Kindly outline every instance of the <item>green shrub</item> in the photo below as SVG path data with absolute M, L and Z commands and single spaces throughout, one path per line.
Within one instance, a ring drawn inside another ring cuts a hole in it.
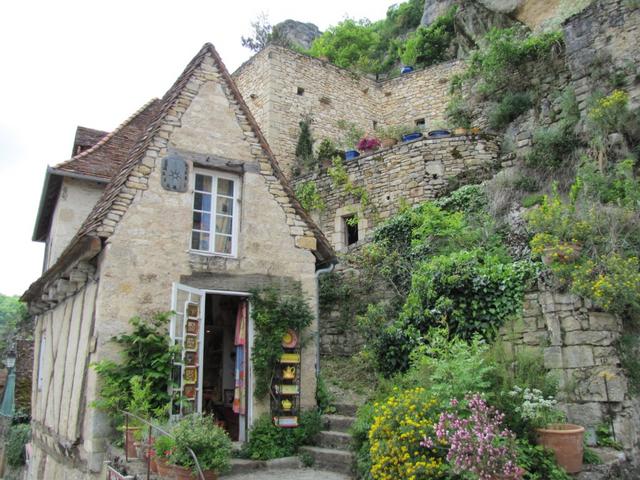
M 561 123 L 560 125 L 549 128 L 538 129 L 534 134 L 533 139 L 533 144 L 531 150 L 525 159 L 525 163 L 532 168 L 545 169 L 549 168 L 554 169 L 558 168 L 567 163 L 567 159 L 580 144 L 579 139 L 573 131 L 573 125 Z
M 510 91 L 523 91 L 529 85 L 530 81 L 523 68 L 530 62 L 540 62 L 548 58 L 554 46 L 561 44 L 563 40 L 562 32 L 558 31 L 535 34 L 525 34 L 524 30 L 513 28 L 493 29 L 485 36 L 482 47 L 471 56 L 469 69 L 466 74 L 466 78 L 481 78 L 484 83 L 484 90 L 491 95 L 502 89 Z
M 445 112 L 446 118 L 454 127 L 465 128 L 470 128 L 473 120 L 472 112 L 461 94 L 457 94 L 452 97 L 447 106 Z
M 330 413 L 336 410 L 332 405 L 333 401 L 333 397 L 328 389 L 322 376 L 320 374 L 316 378 L 316 403 L 319 410 L 323 413 Z
M 350 430 L 352 437 L 352 443 L 355 454 L 355 468 L 358 479 L 366 479 L 370 478 L 371 464 L 371 459 L 370 450 L 371 446 L 369 440 L 369 432 L 374 421 L 374 408 L 373 403 L 366 403 L 359 408 L 356 415 L 356 419 L 353 424 Z
M 159 457 L 163 457 L 167 460 L 175 447 L 175 441 L 172 437 L 165 435 L 159 435 L 155 440 L 153 445 L 155 453 Z
M 313 140 L 310 129 L 310 119 L 306 119 L 299 122 L 300 131 L 295 152 L 297 160 L 306 168 L 311 168 L 314 162 L 313 151 Z
M 565 472 L 562 468 L 557 465 L 552 451 L 548 450 L 541 446 L 530 443 L 527 440 L 517 439 L 518 451 L 518 465 L 525 470 L 523 480 L 571 480 L 572 477 Z
M 519 311 L 527 280 L 532 277 L 534 269 L 528 261 L 512 262 L 478 250 L 466 251 L 462 250 L 446 255 L 437 256 L 420 264 L 413 275 L 411 288 L 400 319 L 404 324 L 416 326 L 421 332 L 425 332 L 430 328 L 445 322 L 451 333 L 469 339 L 476 333 L 491 337 L 494 331 L 503 324 L 505 320 Z
M 337 149 L 332 140 L 326 138 L 321 141 L 316 154 L 318 161 L 323 162 L 321 161 L 332 160 L 338 153 Z
M 296 186 L 295 193 L 303 208 L 308 211 L 323 211 L 326 207 L 324 202 L 318 191 L 316 183 L 312 180 L 308 180 Z
M 544 195 L 542 194 L 531 194 L 533 195 L 528 195 L 523 198 L 522 201 L 522 206 L 525 208 L 530 208 L 537 205 L 541 205 L 543 203 L 544 199 Z
M 283 335 L 290 329 L 300 333 L 312 323 L 313 315 L 301 292 L 286 294 L 272 287 L 268 287 L 260 290 L 253 291 L 250 299 L 255 330 L 253 350 L 251 360 L 253 365 L 255 382 L 254 395 L 257 399 L 263 398 L 270 391 L 273 372 L 282 353 L 281 343 Z
M 488 204 L 488 200 L 485 188 L 481 185 L 466 185 L 435 201 L 436 205 L 443 210 L 449 212 L 462 212 L 468 214 L 485 212 Z
M 411 366 L 404 378 L 411 384 L 425 388 L 430 394 L 444 404 L 453 398 L 463 400 L 466 394 L 470 392 L 485 392 L 489 391 L 491 375 L 495 367 L 487 361 L 488 344 L 477 335 L 468 342 L 456 337 L 450 339 L 448 331 L 442 328 L 437 328 L 430 331 L 423 343 L 412 352 L 411 359 Z
M 221 428 L 217 426 L 213 417 L 195 414 L 186 416 L 175 425 L 172 432 L 175 438 L 175 444 L 168 461 L 173 464 L 193 469 L 195 468 L 195 462 L 188 449 L 191 449 L 196 456 L 202 470 L 212 470 L 219 473 L 229 471 L 232 445 L 228 434 Z
M 441 62 L 450 58 L 449 47 L 455 35 L 454 24 L 455 14 L 457 10 L 457 6 L 453 6 L 448 10 L 446 14 L 435 19 L 434 22 L 427 27 L 419 27 L 414 34 L 409 36 L 404 46 L 401 58 L 405 65 L 414 65 L 427 66 Z
M 172 360 L 179 347 L 173 347 L 168 333 L 169 313 L 157 313 L 149 319 L 133 317 L 129 322 L 132 327 L 132 332 L 116 336 L 112 340 L 121 347 L 121 363 L 105 360 L 92 364 L 100 380 L 98 399 L 92 402 L 93 406 L 108 413 L 117 424 L 123 422 L 119 410 L 125 410 L 131 406 L 131 402 L 134 398 L 132 388 L 136 385 L 147 390 L 148 394 L 145 398 L 146 406 L 146 413 L 159 417 L 166 416 L 170 399 L 168 392 L 172 369 Z M 139 378 L 139 384 L 131 384 L 132 378 Z M 140 406 L 133 405 L 137 410 Z
M 26 456 L 25 455 L 25 446 L 31 439 L 31 428 L 29 424 L 15 424 L 10 427 L 7 434 L 5 446 L 5 450 L 6 460 L 9 466 L 18 467 L 25 465 Z
M 526 93 L 511 93 L 509 92 L 503 96 L 502 100 L 489 112 L 489 125 L 492 129 L 499 130 L 505 127 L 514 120 L 529 109 L 532 105 L 530 96 Z
M 315 410 L 301 412 L 299 421 L 300 425 L 296 428 L 283 428 L 275 426 L 271 417 L 268 413 L 257 418 L 251 428 L 249 435 L 249 440 L 245 445 L 245 452 L 248 457 L 255 460 L 266 460 L 295 455 L 299 447 L 310 442 L 315 435 L 321 431 L 322 421 L 320 413 Z

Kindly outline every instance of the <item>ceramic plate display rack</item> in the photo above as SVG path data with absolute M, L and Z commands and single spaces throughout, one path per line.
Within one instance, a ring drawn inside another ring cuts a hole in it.
M 288 331 L 282 339 L 282 354 L 274 372 L 271 389 L 272 393 L 271 398 L 271 405 L 272 417 L 275 425 L 284 428 L 291 428 L 299 426 L 300 400 L 300 375 L 301 359 L 299 338 L 296 332 Z

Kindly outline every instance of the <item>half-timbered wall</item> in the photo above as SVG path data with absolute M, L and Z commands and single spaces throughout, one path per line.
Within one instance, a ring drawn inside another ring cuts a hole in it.
M 96 295 L 98 282 L 90 282 L 80 291 L 59 304 L 54 308 L 38 316 L 36 325 L 34 374 L 32 394 L 32 419 L 34 447 L 42 452 L 34 452 L 34 459 L 42 458 L 42 464 L 32 466 L 40 472 L 36 478 L 63 478 L 55 458 L 72 456 L 76 458 L 76 462 L 86 463 L 91 452 L 84 441 L 87 437 L 84 427 L 85 414 L 87 407 L 84 387 L 89 367 Z M 45 451 L 49 456 L 40 454 Z

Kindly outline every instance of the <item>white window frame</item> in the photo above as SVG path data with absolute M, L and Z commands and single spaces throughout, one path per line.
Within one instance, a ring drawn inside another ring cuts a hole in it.
M 240 217 L 241 177 L 236 175 L 215 171 L 203 169 L 194 169 L 194 173 L 192 176 L 192 198 L 191 209 L 192 215 L 191 228 L 191 232 L 189 236 L 189 251 L 200 255 L 219 256 L 233 258 L 238 257 L 238 244 Z M 229 180 L 234 182 L 233 211 L 232 216 L 231 253 L 214 252 L 215 238 L 216 210 L 218 179 L 222 179 Z M 193 215 L 196 211 L 194 207 L 196 193 L 210 193 L 206 192 L 196 191 L 196 175 L 200 175 L 207 176 L 212 178 L 212 192 L 210 192 L 212 198 L 210 216 L 210 225 L 209 232 L 204 232 L 209 234 L 209 250 L 199 250 L 193 248 Z

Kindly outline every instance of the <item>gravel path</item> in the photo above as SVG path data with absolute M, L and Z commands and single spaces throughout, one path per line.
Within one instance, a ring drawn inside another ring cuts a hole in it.
M 221 480 L 349 480 L 350 477 L 336 473 L 309 469 L 284 469 L 282 470 L 265 470 L 242 474 L 221 477 Z

